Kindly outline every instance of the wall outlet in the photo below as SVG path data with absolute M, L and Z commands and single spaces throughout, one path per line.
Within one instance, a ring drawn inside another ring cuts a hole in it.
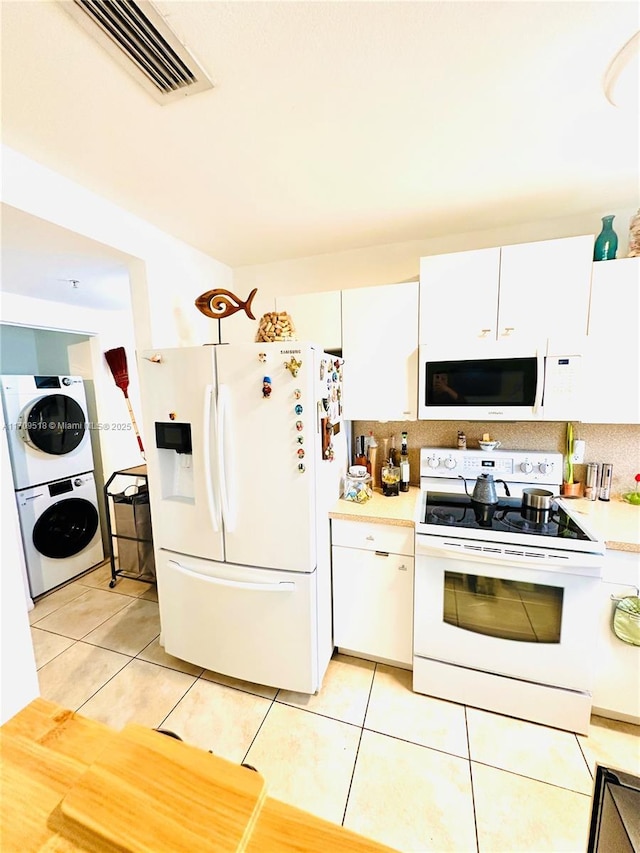
M 579 439 L 574 441 L 574 451 L 572 457 L 572 462 L 575 464 L 580 464 L 584 463 L 585 456 L 586 442 Z

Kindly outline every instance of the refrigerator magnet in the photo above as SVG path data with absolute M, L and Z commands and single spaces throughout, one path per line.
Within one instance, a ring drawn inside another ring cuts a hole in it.
M 271 395 L 272 391 L 272 387 L 271 378 L 268 376 L 263 376 L 262 391 L 263 397 L 267 398 Z

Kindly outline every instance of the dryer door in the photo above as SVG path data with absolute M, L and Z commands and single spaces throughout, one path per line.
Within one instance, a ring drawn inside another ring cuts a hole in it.
M 61 456 L 74 450 L 81 444 L 86 428 L 86 416 L 80 405 L 73 399 L 63 394 L 50 394 L 28 404 L 20 415 L 18 427 L 22 439 L 31 446 L 47 454 Z
M 91 542 L 98 528 L 99 518 L 96 508 L 90 501 L 80 498 L 68 498 L 52 505 L 45 510 L 35 523 L 32 536 L 34 545 L 38 552 L 48 558 L 64 559 L 79 553 Z

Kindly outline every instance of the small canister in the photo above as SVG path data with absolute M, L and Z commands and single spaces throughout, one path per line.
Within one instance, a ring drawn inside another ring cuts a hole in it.
M 613 465 L 609 463 L 602 463 L 602 474 L 601 478 L 598 499 L 604 501 L 609 501 L 610 499 L 613 471 Z
M 466 436 L 463 431 L 458 431 L 457 442 L 457 448 L 460 450 L 467 450 L 467 445 Z
M 590 463 L 587 465 L 586 476 L 585 492 L 584 494 L 585 498 L 591 501 L 595 501 L 598 497 L 599 479 L 599 467 L 598 463 Z

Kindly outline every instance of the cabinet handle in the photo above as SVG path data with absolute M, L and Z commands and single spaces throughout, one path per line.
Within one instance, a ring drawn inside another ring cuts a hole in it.
M 375 553 L 376 555 L 381 556 L 387 557 L 389 556 L 389 552 L 380 551 L 376 550 Z
M 503 336 L 510 336 L 511 332 L 515 331 L 514 330 L 514 327 L 505 327 L 504 331 L 503 332 Z
M 493 330 L 489 329 L 482 329 L 481 332 L 480 337 L 485 337 Z
M 403 564 L 397 568 L 399 569 L 397 570 L 402 571 L 406 571 L 408 570 L 406 565 L 404 564 Z
M 367 541 L 374 541 L 374 539 L 373 535 L 368 535 L 366 538 Z

